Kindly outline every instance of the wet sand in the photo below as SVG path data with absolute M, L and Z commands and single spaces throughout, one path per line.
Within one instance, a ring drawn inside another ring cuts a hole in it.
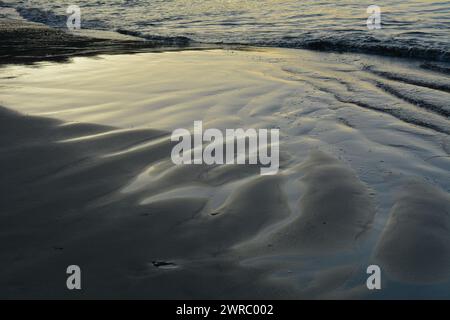
M 0 275 L 0 298 L 282 298 L 394 298 L 417 297 L 444 297 L 449 294 L 448 237 L 450 150 L 448 108 L 450 82 L 444 65 L 434 69 L 421 62 L 353 54 L 334 54 L 300 50 L 252 48 L 245 50 L 186 50 L 106 55 L 85 56 L 78 50 L 68 53 L 66 48 L 55 55 L 72 57 L 63 64 L 32 54 L 31 65 L 10 65 L 17 62 L 9 56 L 0 72 L 0 165 L 5 173 L 0 182 L 3 197 L 0 219 L 0 259 L 6 267 Z M 194 120 L 202 120 L 206 128 L 280 128 L 280 172 L 274 177 L 261 177 L 257 167 L 248 165 L 172 165 L 170 133 L 177 128 L 192 128 Z M 383 270 L 383 292 L 369 292 L 365 286 L 367 265 L 377 263 Z M 66 266 L 77 263 L 83 271 L 83 290 L 77 293 L 66 290 Z

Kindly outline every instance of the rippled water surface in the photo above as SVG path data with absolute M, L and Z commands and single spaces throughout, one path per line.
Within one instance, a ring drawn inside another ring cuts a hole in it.
M 83 27 L 87 28 L 120 30 L 124 32 L 135 32 L 142 36 L 185 36 L 198 41 L 258 44 L 287 47 L 302 47 L 344 50 L 360 48 L 378 53 L 400 53 L 423 58 L 431 55 L 442 60 L 448 60 L 450 48 L 450 1 L 375 1 L 381 7 L 382 21 L 382 30 L 367 30 L 366 21 L 369 15 L 365 9 L 375 2 L 348 0 L 337 1 L 325 0 L 320 1 L 268 0 L 110 0 L 95 1 L 79 0 L 74 3 L 81 7 Z M 67 1 L 7 0 L 4 3 L 17 9 L 20 14 L 27 19 L 42 22 L 54 26 L 65 26 Z

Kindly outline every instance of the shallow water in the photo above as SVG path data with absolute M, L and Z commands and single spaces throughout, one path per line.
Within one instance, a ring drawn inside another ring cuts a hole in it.
M 338 1 L 254 0 L 162 0 L 133 0 L 121 1 L 117 0 L 93 1 L 81 0 L 76 2 L 82 9 L 82 28 L 117 30 L 127 33 L 132 32 L 144 37 L 158 36 L 185 36 L 198 41 L 235 43 L 350 51 L 359 51 L 445 60 L 450 60 L 450 1 L 424 1 L 410 0 L 406 1 L 392 0 L 377 1 L 376 4 L 381 7 L 382 19 L 382 29 L 369 31 L 366 25 L 367 15 L 366 10 L 372 2 L 349 0 Z M 67 1 L 15 0 L 7 0 L 3 2 L 17 9 L 24 18 L 43 23 L 53 26 L 65 27 Z

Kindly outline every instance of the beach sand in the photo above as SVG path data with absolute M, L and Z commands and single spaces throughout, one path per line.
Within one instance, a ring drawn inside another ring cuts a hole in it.
M 0 298 L 294 298 L 391 298 L 448 296 L 450 256 L 449 228 L 450 128 L 449 119 L 450 81 L 445 69 L 416 61 L 357 54 L 322 53 L 304 50 L 249 48 L 245 50 L 222 49 L 169 51 L 71 58 L 67 63 L 43 61 L 28 65 L 5 64 L 0 70 L 0 153 L 2 208 L 0 215 L 0 260 L 3 266 L 0 276 Z M 170 160 L 172 130 L 179 128 L 191 129 L 196 120 L 202 120 L 205 128 L 280 128 L 280 172 L 274 176 L 260 176 L 258 167 L 247 165 L 174 165 Z M 383 271 L 383 292 L 371 292 L 365 287 L 367 265 L 379 264 Z M 66 290 L 66 267 L 75 263 L 82 268 L 82 291 Z M 419 261 L 440 264 L 435 269 Z

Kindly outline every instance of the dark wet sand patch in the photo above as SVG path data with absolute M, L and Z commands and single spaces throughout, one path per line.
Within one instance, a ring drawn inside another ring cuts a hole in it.
M 395 279 L 406 282 L 417 283 L 434 283 L 448 280 L 450 276 L 450 197 L 448 193 L 431 185 L 420 182 L 409 183 L 397 196 L 397 199 L 392 209 L 391 214 L 375 253 L 375 257 L 380 263 L 382 268 Z
M 301 170 L 305 173 L 301 181 L 306 187 L 300 201 L 300 215 L 288 225 L 273 236 L 271 242 L 276 250 L 290 249 L 302 253 L 322 254 L 345 249 L 350 249 L 357 245 L 370 228 L 375 212 L 368 188 L 362 183 L 351 169 L 330 156 L 322 152 L 314 151 L 306 162 L 302 165 Z

